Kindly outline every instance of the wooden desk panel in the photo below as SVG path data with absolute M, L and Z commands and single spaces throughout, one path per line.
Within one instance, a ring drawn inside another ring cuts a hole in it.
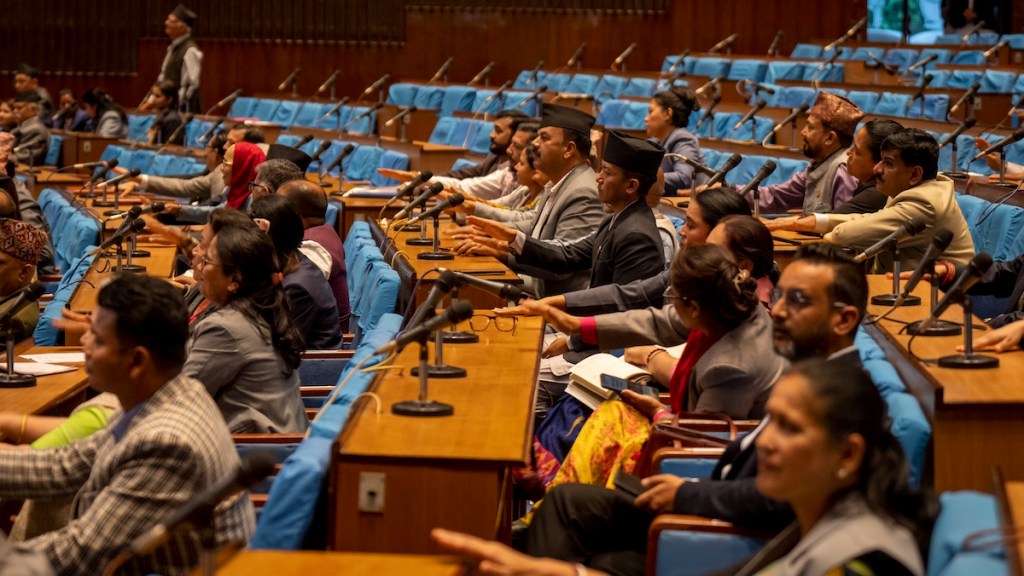
M 70 413 L 70 409 L 85 399 L 84 394 L 87 385 L 88 377 L 82 365 L 73 371 L 53 375 L 38 377 L 36 386 L 28 388 L 0 388 L 0 404 L 7 410 L 15 413 L 30 414 L 66 415 Z M 32 346 L 30 340 L 16 347 L 15 355 L 78 352 L 82 350 L 78 347 L 42 347 Z M 15 361 L 29 361 L 15 357 Z
M 95 309 L 98 292 L 107 277 L 112 274 L 116 265 L 116 257 L 97 256 L 84 277 L 83 281 L 77 285 L 68 305 L 71 310 L 82 312 L 87 312 Z M 137 247 L 152 252 L 150 257 L 132 259 L 133 263 L 147 266 L 147 274 L 162 278 L 170 278 L 173 272 L 176 253 L 176 247 L 163 244 L 141 243 Z
M 390 410 L 393 403 L 418 398 L 418 378 L 409 375 L 410 368 L 418 364 L 419 346 L 410 346 L 399 356 L 395 365 L 405 367 L 401 372 L 394 370 L 376 381 L 374 390 L 381 398 L 381 414 L 374 413 L 372 401 L 362 403 L 341 436 L 332 471 L 332 527 L 330 536 L 334 549 L 382 552 L 437 553 L 436 547 L 429 539 L 429 528 L 438 525 L 488 538 L 507 537 L 504 528 L 511 524 L 511 485 L 507 470 L 529 462 L 537 374 L 544 322 L 538 317 L 520 317 L 515 335 L 499 332 L 492 326 L 480 334 L 481 340 L 478 344 L 445 345 L 445 363 L 466 368 L 467 378 L 430 380 L 428 398 L 454 406 L 453 416 L 419 418 L 393 415 Z M 384 512 L 379 514 L 358 511 L 359 475 L 369 472 L 385 474 Z
M 304 551 L 290 552 L 243 550 L 215 571 L 219 576 L 251 576 L 255 574 L 273 574 L 277 576 L 308 576 L 312 574 L 345 574 L 349 576 L 377 576 L 407 574 L 414 574 L 418 576 L 455 576 L 465 573 L 464 566 L 458 558 L 441 556 L 421 556 L 405 554 L 372 554 Z
M 913 292 L 922 298 L 923 305 L 903 307 L 892 313 L 889 318 L 869 327 L 869 331 L 882 337 L 880 342 L 911 392 L 920 402 L 933 427 L 934 486 L 937 491 L 968 489 L 987 491 L 991 489 L 991 469 L 997 465 L 1001 466 L 1008 480 L 1024 480 L 1024 459 L 1019 458 L 1024 449 L 1024 352 L 1018 351 L 998 355 L 1000 366 L 992 369 L 972 370 L 944 368 L 925 364 L 907 352 L 910 336 L 897 333 L 904 326 L 897 321 L 916 321 L 928 316 L 929 286 L 921 285 Z M 956 353 L 956 347 L 964 341 L 962 336 L 914 338 L 913 351 L 918 357 L 929 359 Z M 891 281 L 882 276 L 869 276 L 871 294 L 891 292 Z M 962 308 L 954 304 L 942 315 L 943 319 L 962 322 Z M 869 314 L 883 313 L 885 307 L 869 306 Z M 976 317 L 973 324 L 984 325 Z

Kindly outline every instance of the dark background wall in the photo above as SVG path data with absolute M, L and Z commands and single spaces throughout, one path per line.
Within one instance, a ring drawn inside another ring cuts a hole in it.
M 218 0 L 188 0 L 200 17 L 194 34 L 204 53 L 202 89 L 204 107 L 239 87 L 249 94 L 272 91 L 293 67 L 302 67 L 299 94 L 308 95 L 336 68 L 342 71 L 337 94 L 354 96 L 385 71 L 395 79 L 427 79 L 448 56 L 456 57 L 448 78 L 454 82 L 466 82 L 491 59 L 497 62 L 491 81 L 496 84 L 544 59 L 549 70 L 561 65 L 582 41 L 588 44 L 583 66 L 606 69 L 617 54 L 634 41 L 639 45 L 628 61 L 629 70 L 657 70 L 664 56 L 687 48 L 702 52 L 732 32 L 738 32 L 737 52 L 764 53 L 777 30 L 784 30 L 784 53 L 798 41 L 835 38 L 866 13 L 866 0 L 811 2 L 804 0 Z M 163 33 L 163 21 L 177 0 L 5 0 L 5 22 L 19 24 L 0 37 L 0 98 L 12 95 L 9 72 L 18 62 L 27 61 L 44 70 L 41 82 L 53 92 L 65 86 L 80 91 L 95 85 L 105 88 L 126 106 L 135 106 L 157 74 L 168 42 Z

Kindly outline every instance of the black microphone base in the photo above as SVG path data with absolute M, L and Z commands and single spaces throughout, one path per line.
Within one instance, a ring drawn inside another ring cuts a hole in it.
M 0 388 L 22 388 L 33 387 L 37 385 L 36 377 L 31 375 L 13 374 L 0 374 Z
M 994 368 L 999 366 L 999 361 L 997 358 L 988 356 L 971 354 L 961 354 L 959 355 L 952 355 L 939 358 L 938 363 L 939 367 L 966 369 L 977 369 Z
M 135 250 L 130 253 L 132 258 L 141 258 L 150 257 L 151 253 L 145 250 Z
M 107 217 L 120 216 L 118 215 L 124 214 L 124 211 L 119 210 L 115 209 L 116 210 L 108 210 L 103 212 L 103 215 Z M 94 201 L 93 205 L 94 207 L 98 205 Z
M 431 378 L 461 378 L 467 376 L 467 371 L 463 368 L 444 364 L 440 365 L 431 364 L 427 366 L 427 375 Z M 412 376 L 419 376 L 420 371 L 418 366 L 411 369 Z
M 421 232 L 422 230 L 421 224 L 417 223 L 418 224 L 404 224 L 395 228 L 399 231 L 404 232 Z
M 111 200 L 94 200 L 91 205 L 96 208 L 112 208 L 116 206 L 115 202 Z
M 102 196 L 102 194 L 97 192 L 84 192 L 77 195 L 80 198 L 90 199 L 97 198 Z
M 459 344 L 464 343 L 475 343 L 479 342 L 479 337 L 475 334 L 471 332 L 461 331 L 450 331 L 442 333 L 443 342 Z
M 428 260 L 454 260 L 454 255 L 450 253 L 440 252 L 425 252 L 417 255 L 417 259 Z
M 121 271 L 131 273 L 145 273 L 147 270 L 146 266 L 135 264 L 126 264 L 121 266 Z
M 871 304 L 883 306 L 891 306 L 896 303 L 898 296 L 897 294 L 885 294 L 883 295 L 877 295 L 871 298 Z M 921 304 L 921 298 L 913 295 L 908 295 L 903 302 L 901 306 L 915 306 Z
M 955 323 L 941 320 L 937 320 L 924 331 L 920 331 L 920 326 L 923 321 L 917 321 L 907 325 L 906 332 L 911 335 L 922 336 L 951 336 L 960 335 L 962 332 L 961 326 Z
M 406 241 L 406 245 L 411 246 L 433 246 L 433 240 L 429 238 L 411 238 Z
M 398 415 L 424 417 L 430 417 L 449 416 L 454 414 L 454 407 L 448 404 L 431 401 L 405 401 L 396 403 L 392 407 L 392 413 Z

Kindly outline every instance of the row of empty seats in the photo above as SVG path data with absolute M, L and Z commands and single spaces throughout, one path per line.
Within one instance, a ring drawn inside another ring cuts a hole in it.
M 459 85 L 437 86 L 409 83 L 396 83 L 389 86 L 387 103 L 398 106 L 408 106 L 413 105 L 421 109 L 436 110 L 439 118 L 451 117 L 457 112 L 493 115 L 504 109 L 519 109 L 528 115 L 535 116 L 539 114 L 537 99 L 532 98 L 532 91 L 508 90 L 496 95 L 496 89 Z
M 369 106 L 341 106 L 337 112 L 328 117 L 324 117 L 334 108 L 334 104 L 263 98 L 239 97 L 234 102 L 229 112 L 228 117 L 239 119 L 255 119 L 288 127 L 296 126 L 332 130 L 337 130 L 348 125 L 350 121 L 367 112 L 367 115 L 353 122 L 347 127 L 347 131 L 369 135 L 375 131 L 376 121 L 376 112 L 371 112 Z
M 317 162 L 311 164 L 307 171 L 312 173 L 321 172 L 328 166 L 332 165 L 349 143 L 354 147 L 353 152 L 342 160 L 341 169 L 332 168 L 329 175 L 336 176 L 343 172 L 346 179 L 352 181 L 369 181 L 372 186 L 385 186 L 394 185 L 399 182 L 383 177 L 377 171 L 378 167 L 399 170 L 408 170 L 410 166 L 409 156 L 404 153 L 375 146 L 337 140 L 332 140 L 329 148 L 322 154 Z M 276 142 L 288 146 L 295 146 L 301 140 L 300 136 L 293 134 L 282 134 Z M 299 147 L 299 149 L 313 156 L 324 140 L 314 139 Z

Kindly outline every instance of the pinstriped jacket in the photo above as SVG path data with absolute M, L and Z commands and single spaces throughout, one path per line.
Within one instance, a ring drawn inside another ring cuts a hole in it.
M 201 383 L 179 374 L 156 393 L 133 416 L 123 437 L 117 441 L 110 430 L 118 424 L 115 419 L 110 427 L 74 444 L 53 450 L 0 453 L 0 496 L 38 499 L 75 496 L 72 520 L 65 528 L 24 542 L 21 546 L 45 554 L 58 574 L 97 573 L 137 536 L 186 503 L 217 480 L 235 472 L 240 462 L 220 412 Z M 178 534 L 153 554 L 137 560 L 125 567 L 125 573 L 186 574 L 198 561 L 199 550 L 194 530 Z M 218 543 L 236 540 L 247 541 L 254 531 L 255 517 L 250 500 L 244 495 L 217 508 L 215 520 Z

